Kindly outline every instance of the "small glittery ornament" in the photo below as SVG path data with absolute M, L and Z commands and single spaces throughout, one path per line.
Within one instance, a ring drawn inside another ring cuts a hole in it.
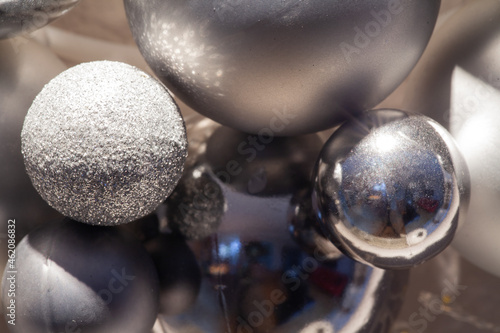
M 355 113 L 372 108 L 384 99 L 404 80 L 423 52 L 434 28 L 441 0 L 361 0 L 357 1 L 203 0 L 180 1 L 176 0 L 125 0 L 125 7 L 133 35 L 144 57 L 152 69 L 174 94 L 195 110 L 225 125 L 253 134 L 265 134 L 271 131 L 276 135 L 285 136 L 310 133 L 335 126 Z
M 458 232 L 453 244 L 466 259 L 490 273 L 500 276 L 500 262 L 498 237 L 500 230 L 498 219 L 500 215 L 500 155 L 499 151 L 500 139 L 500 60 L 500 2 L 493 0 L 472 1 L 452 15 L 436 33 L 415 72 L 409 77 L 406 108 L 423 113 L 433 118 L 447 128 L 456 140 L 470 170 L 471 184 L 471 196 L 468 217 L 463 229 Z
M 11 333 L 73 332 L 90 333 L 149 333 L 157 316 L 158 306 L 158 277 L 152 262 L 144 248 L 134 240 L 126 238 L 116 228 L 91 226 L 69 220 L 53 224 L 49 224 L 28 234 L 19 244 L 16 249 L 15 302 L 15 325 L 8 325 Z M 2 298 L 3 308 L 7 308 L 13 298 L 9 294 L 11 275 L 6 268 L 2 281 Z
M 187 141 L 184 123 L 177 106 L 165 88 L 154 79 L 136 68 L 123 63 L 104 61 L 81 64 L 70 69 L 50 81 L 36 98 L 26 116 L 22 132 L 22 151 L 27 172 L 40 195 L 53 207 L 63 214 L 75 220 L 92 224 L 111 225 L 129 222 L 151 213 L 172 191 L 181 175 L 187 151 Z
M 324 147 L 316 167 L 313 205 L 327 236 L 347 254 L 356 260 L 382 268 L 408 268 L 419 264 L 436 255 L 449 245 L 459 224 L 459 218 L 464 219 L 469 197 L 469 176 L 467 167 L 450 134 L 437 123 L 429 118 L 396 110 L 377 110 L 366 113 L 355 119 L 344 124 L 336 130 Z
M 190 188 L 184 193 L 198 193 L 199 197 L 187 195 L 194 202 L 179 201 L 197 211 L 189 216 L 190 223 L 205 230 L 205 214 L 210 215 L 209 220 L 220 219 L 207 237 L 188 241 L 200 267 L 202 280 L 198 298 L 178 316 L 159 315 L 160 324 L 168 331 L 177 332 L 189 331 L 210 333 L 231 332 L 316 332 L 363 333 L 388 331 L 401 305 L 408 276 L 406 271 L 386 271 L 358 263 L 343 255 L 330 256 L 320 251 L 307 252 L 290 236 L 288 217 L 294 195 L 310 187 L 310 176 L 323 143 L 318 135 L 282 138 L 270 138 L 251 135 L 218 125 L 211 120 L 203 119 L 196 124 L 186 123 L 190 140 L 189 161 L 186 166 L 186 171 L 178 186 Z M 167 198 L 167 210 L 178 209 L 177 197 Z M 180 221 L 168 219 L 169 226 Z
M 64 14 L 75 6 L 80 0 L 5 0 L 0 3 L 0 39 L 13 37 L 18 34 L 31 32 L 44 26 Z

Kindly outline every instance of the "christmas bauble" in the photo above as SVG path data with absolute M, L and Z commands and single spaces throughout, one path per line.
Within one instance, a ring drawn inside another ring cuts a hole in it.
M 14 320 L 15 325 L 9 325 L 10 333 L 69 332 L 94 333 L 149 333 L 157 316 L 158 306 L 158 277 L 151 260 L 142 246 L 120 234 L 117 229 L 108 227 L 96 227 L 69 220 L 47 225 L 28 234 L 17 246 L 15 267 L 7 267 L 2 278 L 2 301 L 7 321 Z
M 421 62 L 409 78 L 406 104 L 409 109 L 427 114 L 446 126 L 454 137 L 469 167 L 471 179 L 471 199 L 468 218 L 463 228 L 457 235 L 454 245 L 469 261 L 500 277 L 500 247 L 496 236 L 500 234 L 500 224 L 498 220 L 500 209 L 498 203 L 500 199 L 500 174 L 498 170 L 500 159 L 498 152 L 500 119 L 498 112 L 500 101 L 500 26 L 500 5 L 498 1 L 487 0 L 483 1 L 472 1 L 449 18 L 445 25 L 438 30 Z
M 61 213 L 76 220 L 92 224 L 112 225 L 129 222 L 151 213 L 172 191 L 181 175 L 186 156 L 187 142 L 184 123 L 177 106 L 163 86 L 157 81 L 140 70 L 123 63 L 105 61 L 82 64 L 69 69 L 52 80 L 35 99 L 25 119 L 22 134 L 22 150 L 27 171 L 36 189 L 47 202 Z
M 387 331 L 401 304 L 407 279 L 406 272 L 385 271 L 358 263 L 342 255 L 331 257 L 317 251 L 306 252 L 291 236 L 289 229 L 289 214 L 295 194 L 310 186 L 308 180 L 323 142 L 317 135 L 259 141 L 259 137 L 216 125 L 211 120 L 202 120 L 195 126 L 187 122 L 188 136 L 196 140 L 190 148 L 190 155 L 185 174 L 178 185 L 190 188 L 185 193 L 195 193 L 181 202 L 188 207 L 185 211 L 192 226 L 205 230 L 206 219 L 219 221 L 211 224 L 211 232 L 205 238 L 188 240 L 201 270 L 201 286 L 197 300 L 177 316 L 160 315 L 159 319 L 164 330 L 175 332 L 191 331 L 210 332 L 380 332 Z M 180 208 L 173 195 L 166 200 L 167 211 Z M 182 222 L 169 218 L 169 226 Z M 207 136 L 206 140 L 196 141 L 201 136 Z M 178 220 L 182 214 L 174 214 Z
M 144 57 L 157 76 L 181 99 L 197 111 L 225 125 L 250 133 L 281 136 L 309 133 L 329 128 L 359 112 L 373 107 L 390 94 L 406 77 L 421 55 L 432 33 L 441 1 L 425 0 L 300 1 L 198 0 L 194 1 L 162 0 L 147 1 L 125 0 L 126 11 L 134 37 Z
M 325 233 L 348 255 L 362 262 L 383 268 L 407 268 L 420 264 L 445 249 L 451 243 L 460 219 L 465 217 L 469 193 L 469 176 L 467 167 L 450 134 L 436 122 L 426 117 L 387 109 L 368 112 L 344 124 L 336 130 L 324 147 L 316 167 L 313 204 Z
M 64 14 L 75 6 L 79 0 L 9 0 L 0 2 L 0 13 L 2 13 L 0 21 L 0 39 L 13 37 L 18 34 L 23 33 L 27 33 L 42 27 L 58 17 Z

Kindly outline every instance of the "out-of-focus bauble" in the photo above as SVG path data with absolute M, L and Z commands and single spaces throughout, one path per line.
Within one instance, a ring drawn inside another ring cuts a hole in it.
M 306 252 L 290 235 L 288 220 L 293 198 L 310 186 L 309 179 L 323 142 L 318 135 L 269 139 L 236 131 L 216 124 L 210 120 L 202 119 L 196 125 L 187 123 L 188 137 L 196 140 L 190 150 L 185 176 L 180 180 L 191 189 L 187 193 L 197 193 L 202 197 L 194 200 L 189 209 L 198 211 L 189 217 L 190 221 L 203 227 L 205 223 L 203 211 L 220 221 L 206 238 L 187 240 L 201 269 L 202 280 L 199 295 L 191 306 L 177 316 L 159 315 L 161 325 L 166 332 L 281 332 L 285 333 L 326 332 L 384 332 L 388 330 L 401 305 L 407 279 L 407 272 L 385 271 L 358 263 L 345 256 L 328 257 L 317 251 Z M 171 195 L 166 201 L 167 211 L 179 207 Z M 169 219 L 169 225 L 180 222 Z M 202 177 L 211 181 L 195 181 Z M 206 188 L 206 184 L 218 184 Z M 225 207 L 221 211 L 213 207 Z
M 19 240 L 34 227 L 44 222 L 62 217 L 43 200 L 33 187 L 24 167 L 23 158 L 21 152 L 21 132 L 24 119 L 34 98 L 51 79 L 67 68 L 48 48 L 44 47 L 33 41 L 21 37 L 17 37 L 12 39 L 0 41 L 0 184 L 0 219 L 2 227 L 0 233 L 4 233 L 7 229 L 3 227 L 9 219 L 16 219 L 16 235 Z M 1 263 L 0 269 L 4 269 Z
M 184 238 L 176 234 L 163 234 L 145 243 L 145 247 L 152 258 L 159 276 L 160 290 L 160 313 L 167 316 L 178 315 L 187 310 L 197 300 L 201 285 L 201 272 L 198 263 L 194 254 L 187 244 Z
M 313 193 L 313 204 L 326 235 L 347 254 L 356 260 L 382 268 L 408 268 L 426 261 L 446 248 L 452 240 L 459 223 L 459 217 L 463 220 L 467 208 L 469 193 L 469 176 L 467 167 L 450 134 L 438 123 L 427 117 L 409 114 L 398 110 L 377 110 L 368 112 L 355 119 L 344 124 L 336 130 L 323 149 L 316 167 L 315 186 Z
M 80 0 L 8 0 L 0 2 L 0 39 L 9 38 L 13 37 L 18 34 L 31 32 L 44 26 L 67 12 L 77 4 Z
M 171 192 L 181 176 L 187 152 L 187 141 L 184 123 L 177 106 L 163 85 L 145 73 L 125 63 L 103 61 L 82 64 L 69 69 L 50 81 L 34 101 L 26 117 L 22 132 L 22 149 L 27 172 L 40 195 L 53 207 L 66 216 L 85 223 L 107 225 L 126 223 L 151 213 Z
M 10 305 L 11 299 L 15 299 L 15 325 L 8 325 L 11 333 L 65 332 L 98 333 L 149 333 L 156 319 L 158 308 L 158 277 L 152 262 L 144 248 L 138 243 L 120 234 L 116 228 L 91 226 L 73 221 L 67 220 L 55 224 L 51 224 L 31 232 L 18 244 L 16 251 L 15 296 L 9 296 L 9 269 L 5 270 L 2 282 L 2 301 L 4 309 Z
M 500 175 L 499 169 L 500 157 L 498 147 L 500 143 L 499 131 L 500 125 L 500 2 L 492 0 L 472 1 L 454 14 L 437 32 L 433 38 L 421 62 L 409 78 L 406 103 L 410 109 L 427 114 L 446 126 L 454 137 L 469 167 L 471 179 L 471 198 L 468 219 L 454 241 L 454 245 L 464 257 L 488 272 L 500 276 L 500 245 L 497 238 L 500 233 L 500 224 L 498 218 L 500 214 Z
M 227 126 L 255 134 L 272 132 L 276 135 L 285 136 L 309 133 L 329 128 L 359 112 L 373 107 L 390 94 L 406 77 L 421 55 L 432 33 L 440 7 L 440 0 L 430 0 L 300 1 L 206 0 L 186 1 L 173 0 L 167 1 L 125 0 L 125 7 L 133 35 L 144 57 L 157 76 L 181 99 L 197 111 Z

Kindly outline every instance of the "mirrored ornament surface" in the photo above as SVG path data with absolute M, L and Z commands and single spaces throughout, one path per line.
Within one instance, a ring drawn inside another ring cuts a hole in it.
M 332 127 L 356 113 L 373 107 L 390 94 L 406 77 L 421 55 L 434 28 L 441 1 L 431 0 L 412 0 L 390 1 L 383 0 L 343 1 L 273 1 L 227 0 L 205 1 L 158 0 L 152 1 L 125 0 L 125 7 L 133 35 L 144 57 L 157 76 L 181 99 L 197 111 L 225 125 L 247 132 L 257 134 L 267 130 L 281 136 L 311 133 Z
M 500 214 L 500 173 L 498 167 L 500 163 L 500 154 L 498 153 L 500 120 L 499 115 L 500 91 L 500 5 L 497 1 L 472 1 L 454 14 L 447 21 L 435 34 L 421 62 L 409 78 L 406 104 L 409 109 L 426 114 L 446 126 L 454 137 L 469 167 L 471 179 L 471 199 L 468 217 L 463 228 L 457 235 L 454 245 L 464 257 L 488 272 L 500 277 L 500 261 L 498 239 L 500 232 L 500 224 L 498 218 Z
M 345 253 L 358 260 L 381 268 L 408 268 L 419 264 L 441 252 L 452 240 L 458 225 L 459 217 L 464 218 L 468 202 L 469 188 L 469 177 L 467 167 L 451 136 L 438 124 L 429 118 L 396 110 L 374 110 L 366 113 L 356 119 L 346 123 L 336 130 L 323 149 L 316 168 L 313 204 L 325 232 Z
M 19 34 L 31 32 L 44 26 L 67 12 L 77 4 L 80 0 L 5 0 L 0 3 L 0 39 L 9 38 L 13 37 Z
M 194 124 L 187 122 L 188 137 L 193 140 L 185 173 L 179 184 L 193 187 L 187 192 L 198 195 L 184 197 L 185 213 L 193 226 L 205 230 L 206 221 L 218 220 L 208 236 L 199 239 L 192 237 L 187 241 L 198 261 L 202 278 L 201 287 L 196 302 L 177 316 L 159 315 L 161 332 L 214 332 L 370 332 L 387 331 L 401 304 L 407 280 L 407 272 L 385 271 L 358 263 L 338 253 L 335 257 L 325 255 L 320 251 L 308 251 L 291 237 L 289 220 L 293 197 L 308 189 L 311 172 L 323 142 L 317 135 L 287 138 L 261 138 L 216 125 L 213 121 L 202 119 Z M 179 205 L 174 194 L 166 200 L 167 211 L 178 209 Z M 181 214 L 172 214 L 167 221 L 171 230 L 183 231 L 173 225 L 184 223 L 172 218 Z M 243 147 L 253 152 L 243 153 L 238 147 Z M 190 237 L 193 233 L 187 232 L 183 237 Z M 202 178 L 212 181 L 195 181 Z M 205 187 L 209 183 L 218 185 Z
M 152 262 L 145 250 L 139 243 L 119 233 L 117 228 L 92 226 L 69 220 L 53 223 L 31 232 L 21 241 L 16 250 L 15 275 L 15 325 L 8 325 L 11 333 L 65 332 L 70 331 L 86 333 L 146 333 L 150 331 L 156 318 L 158 307 L 158 277 Z M 2 305 L 8 307 L 12 298 L 9 294 L 11 272 L 10 268 L 5 270 L 2 282 Z
M 53 207 L 63 214 L 78 221 L 92 224 L 113 225 L 126 223 L 151 213 L 171 192 L 181 176 L 187 151 L 187 141 L 184 123 L 178 108 L 168 92 L 161 83 L 134 67 L 120 62 L 101 61 L 81 64 L 62 73 L 48 83 L 34 101 L 26 117 L 22 132 L 22 151 L 27 172 L 40 195 Z

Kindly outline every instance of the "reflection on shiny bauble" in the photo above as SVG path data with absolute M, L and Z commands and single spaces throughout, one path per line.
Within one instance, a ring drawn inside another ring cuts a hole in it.
M 61 15 L 63 15 L 77 4 L 79 0 L 5 0 L 0 3 L 0 11 L 1 15 L 0 24 L 0 39 L 9 38 L 21 33 L 28 33 L 44 26 Z
M 158 306 L 158 277 L 150 258 L 140 244 L 123 236 L 115 229 L 104 227 L 95 227 L 68 220 L 34 230 L 24 238 L 16 249 L 16 326 L 8 326 L 12 333 L 72 332 L 91 333 L 146 333 L 150 331 L 156 318 Z M 7 269 L 2 280 L 2 300 L 4 309 L 8 306 L 10 301 L 7 291 L 9 287 Z
M 345 1 L 217 0 L 213 1 L 199 0 L 192 1 L 170 0 L 125 0 L 125 8 L 134 37 L 144 57 L 157 76 L 181 99 L 197 111 L 225 125 L 250 133 L 273 133 L 281 136 L 311 133 L 334 126 L 354 113 L 374 107 L 395 89 L 408 74 L 422 53 L 432 33 L 440 5 L 440 0 L 401 0 L 395 1 L 379 0 Z
M 467 207 L 469 191 L 469 177 L 466 165 L 451 136 L 437 123 L 429 118 L 396 110 L 377 110 L 365 113 L 355 120 L 345 123 L 336 131 L 325 145 L 316 168 L 315 187 L 313 193 L 313 206 L 316 210 L 322 226 L 328 236 L 351 257 L 362 262 L 383 268 L 408 268 L 419 264 L 434 256 L 446 248 L 452 240 L 458 225 L 459 216 L 463 218 Z
M 437 120 L 448 126 L 451 134 L 455 137 L 469 167 L 471 179 L 471 199 L 468 217 L 463 229 L 457 235 L 454 245 L 469 261 L 500 277 L 500 249 L 498 239 L 500 232 L 499 218 L 500 214 L 500 156 L 498 148 L 500 144 L 500 117 L 499 113 L 500 97 L 500 2 L 492 0 L 473 1 L 450 18 L 433 39 L 426 54 L 414 75 L 410 78 L 408 96 L 411 90 L 415 97 L 407 103 L 416 111 L 425 111 Z
M 24 119 L 33 100 L 47 82 L 66 68 L 62 62 L 48 49 L 32 41 L 19 37 L 0 42 L 0 184 L 0 221 L 5 224 L 8 218 L 17 218 L 16 233 L 19 240 L 37 224 L 62 217 L 41 198 L 34 188 L 25 170 L 21 149 L 21 132 Z
M 305 252 L 290 236 L 288 219 L 293 197 L 307 189 L 310 175 L 323 142 L 317 135 L 275 139 L 265 143 L 254 136 L 216 125 L 211 121 L 202 121 L 195 125 L 187 123 L 188 137 L 199 138 L 201 134 L 196 130 L 203 128 L 206 140 L 190 145 L 190 160 L 179 186 L 184 182 L 191 187 L 189 193 L 199 193 L 206 204 L 192 204 L 190 209 L 199 211 L 189 217 L 193 221 L 196 216 L 201 227 L 207 219 L 219 218 L 219 224 L 207 238 L 188 242 L 196 256 L 202 273 L 201 289 L 195 303 L 178 316 L 160 316 L 164 333 L 192 332 L 216 333 L 225 332 L 280 332 L 285 333 L 304 332 L 385 332 L 397 313 L 401 303 L 407 276 L 404 272 L 385 271 L 358 263 L 342 255 L 333 258 L 326 256 L 320 251 Z M 206 181 L 195 181 L 197 177 L 205 177 L 218 185 L 205 190 Z M 171 195 L 166 201 L 169 210 L 177 206 Z M 249 152 L 241 153 L 240 145 Z M 222 211 L 213 207 L 225 207 Z M 220 190 L 215 196 L 214 189 Z
M 148 252 L 152 258 L 158 273 L 160 285 L 160 313 L 167 315 L 176 315 L 180 314 L 191 306 L 195 302 L 200 290 L 201 282 L 201 272 L 195 257 L 193 253 L 183 238 L 178 235 L 172 234 L 161 235 L 147 242 L 145 245 Z
M 178 108 L 166 89 L 156 80 L 134 67 L 121 62 L 97 61 L 79 65 L 67 70 L 49 82 L 36 97 L 25 119 L 21 135 L 23 155 L 27 172 L 40 195 L 53 207 L 65 215 L 79 221 L 91 224 L 112 225 L 127 223 L 153 212 L 172 191 L 181 176 L 187 152 L 187 141 L 184 123 Z

